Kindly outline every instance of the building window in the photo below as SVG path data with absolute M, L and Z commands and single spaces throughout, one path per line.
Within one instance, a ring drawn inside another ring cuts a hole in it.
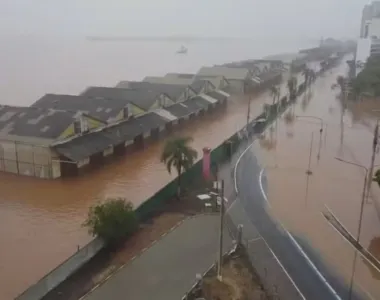
M 81 118 L 80 122 L 81 124 L 81 130 L 82 132 L 86 132 L 89 131 L 89 127 L 88 120 L 84 118 Z
M 124 113 L 124 117 L 125 119 L 129 118 L 129 108 L 128 107 L 124 107 L 123 109 Z
M 74 122 L 74 132 L 75 134 L 79 134 L 84 133 L 89 131 L 89 124 L 87 119 L 82 117 L 79 117 L 81 118 L 75 121 Z
M 80 120 L 76 120 L 74 123 L 74 133 L 76 134 L 80 134 L 81 132 L 81 125 Z

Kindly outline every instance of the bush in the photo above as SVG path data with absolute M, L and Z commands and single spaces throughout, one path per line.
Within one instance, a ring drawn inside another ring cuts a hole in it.
M 115 245 L 127 238 L 137 230 L 138 226 L 138 222 L 136 214 L 131 203 L 122 198 L 118 198 L 114 199 L 110 199 L 103 203 L 94 206 L 89 209 L 87 220 L 85 221 L 84 226 L 88 228 L 90 234 L 94 236 L 98 236 L 104 239 L 106 243 Z

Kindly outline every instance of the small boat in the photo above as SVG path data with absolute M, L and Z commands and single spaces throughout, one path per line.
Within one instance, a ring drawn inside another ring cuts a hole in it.
M 177 54 L 187 54 L 188 50 L 187 48 L 182 45 L 178 51 L 177 49 Z

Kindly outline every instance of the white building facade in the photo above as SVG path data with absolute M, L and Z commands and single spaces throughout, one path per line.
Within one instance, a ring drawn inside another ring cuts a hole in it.
M 360 37 L 357 43 L 357 48 L 355 57 L 356 69 L 356 75 L 361 72 L 368 58 L 373 55 L 380 55 L 380 1 L 375 1 L 368 5 L 365 5 L 363 9 L 360 33 Z

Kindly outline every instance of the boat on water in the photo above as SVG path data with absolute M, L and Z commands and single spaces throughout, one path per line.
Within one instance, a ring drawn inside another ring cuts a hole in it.
M 187 54 L 188 50 L 185 46 L 182 45 L 178 51 L 177 49 L 177 54 Z

